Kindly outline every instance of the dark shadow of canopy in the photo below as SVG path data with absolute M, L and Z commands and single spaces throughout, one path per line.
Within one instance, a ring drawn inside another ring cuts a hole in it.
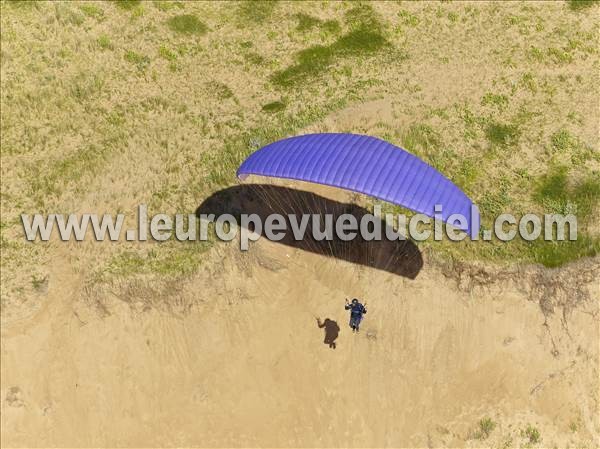
M 332 214 L 334 219 L 343 214 L 353 214 L 359 223 L 363 216 L 369 213 L 368 209 L 352 204 L 335 201 L 310 192 L 267 184 L 247 184 L 233 186 L 214 193 L 196 209 L 196 216 L 212 214 L 218 215 L 231 214 L 239 220 L 240 214 L 257 214 L 264 224 L 269 214 L 279 214 L 286 218 L 287 224 L 286 236 L 278 243 L 325 256 L 384 271 L 414 280 L 423 266 L 423 258 L 415 243 L 410 240 L 397 240 L 391 241 L 385 238 L 385 226 L 383 233 L 384 238 L 379 241 L 365 241 L 360 234 L 351 241 L 340 240 L 334 233 L 333 240 L 315 240 L 312 231 L 312 218 L 310 219 L 303 240 L 295 240 L 288 216 L 295 215 L 299 223 L 303 214 L 319 214 L 321 218 L 321 226 L 324 221 L 324 214 Z M 261 238 L 265 237 L 263 231 Z

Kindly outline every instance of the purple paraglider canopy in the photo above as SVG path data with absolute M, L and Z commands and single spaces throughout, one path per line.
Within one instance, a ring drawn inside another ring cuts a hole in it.
M 333 186 L 366 194 L 432 217 L 436 216 L 456 227 L 476 235 L 479 230 L 479 214 L 472 201 L 454 184 L 434 168 L 410 153 L 383 140 L 371 136 L 341 133 L 324 133 L 296 136 L 271 143 L 253 153 L 242 163 L 236 174 L 243 181 L 249 174 L 298 180 Z M 454 213 L 465 217 L 466 227 L 454 221 Z M 441 206 L 441 212 L 435 210 L 436 204 Z

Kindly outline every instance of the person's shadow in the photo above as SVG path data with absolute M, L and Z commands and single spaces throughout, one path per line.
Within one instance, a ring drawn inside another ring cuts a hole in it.
M 336 321 L 330 320 L 332 319 L 326 318 L 322 323 L 319 318 L 316 318 L 317 322 L 319 328 L 324 328 L 325 336 L 324 340 L 324 344 L 327 344 L 330 348 L 335 349 L 336 345 L 335 339 L 336 340 L 339 334 L 340 329 Z

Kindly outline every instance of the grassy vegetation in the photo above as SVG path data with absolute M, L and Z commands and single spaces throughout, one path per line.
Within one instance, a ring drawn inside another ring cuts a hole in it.
M 547 267 L 558 267 L 568 262 L 584 257 L 592 257 L 600 254 L 600 240 L 596 237 L 590 237 L 585 235 L 579 236 L 576 241 L 537 241 L 525 245 L 525 252 L 533 262 L 541 264 Z
M 593 6 L 598 6 L 598 0 L 568 0 L 568 3 L 571 10 L 576 11 L 581 11 L 589 8 Z
M 408 128 L 402 137 L 402 144 L 404 148 L 416 154 L 424 154 L 429 150 L 435 150 L 439 148 L 441 144 L 440 135 L 430 126 L 426 124 L 414 124 Z
M 580 429 L 582 426 L 582 422 L 581 417 L 578 416 L 576 419 L 572 420 L 569 424 L 569 430 L 573 433 L 577 433 Z
M 2 204 L 2 280 L 12 284 L 2 294 L 31 284 L 30 276 L 18 278 L 17 273 L 44 267 L 46 247 L 21 244 L 18 216 L 22 211 L 75 211 L 97 207 L 130 210 L 138 203 L 150 203 L 157 211 L 192 212 L 201 200 L 220 188 L 235 183 L 236 166 L 253 150 L 276 139 L 303 132 L 356 132 L 380 136 L 418 155 L 458 184 L 481 206 L 484 228 L 490 229 L 492 215 L 499 212 L 577 213 L 580 221 L 578 242 L 544 242 L 426 243 L 435 253 L 462 260 L 482 259 L 503 262 L 538 262 L 552 267 L 599 251 L 599 236 L 593 225 L 598 210 L 600 154 L 597 144 L 598 107 L 590 98 L 597 94 L 597 26 L 590 18 L 591 1 L 549 5 L 368 3 L 334 2 L 316 8 L 312 3 L 254 2 L 226 3 L 117 1 L 113 2 L 2 2 L 1 106 Z M 131 265 L 142 264 L 142 275 L 183 272 L 198 264 L 180 262 L 197 256 L 186 246 L 169 242 L 150 248 L 139 244 L 92 251 L 87 263 L 102 270 L 106 263 L 119 277 L 135 271 Z
M 320 25 L 322 22 L 321 20 L 310 15 L 305 13 L 297 13 L 295 16 L 298 21 L 297 30 L 302 32 L 303 31 L 310 30 Z
M 81 4 L 79 7 L 82 12 L 87 16 L 93 18 L 97 20 L 103 20 L 105 16 L 104 15 L 104 10 L 98 6 L 93 4 Z
M 453 258 L 464 259 L 474 258 L 500 261 L 508 259 L 539 263 L 549 267 L 556 267 L 578 258 L 600 254 L 600 237 L 589 230 L 600 201 L 600 176 L 598 171 L 586 169 L 581 172 L 582 160 L 595 161 L 598 154 L 581 143 L 579 139 L 563 129 L 555 132 L 549 137 L 548 154 L 567 162 L 568 166 L 552 161 L 545 172 L 535 178 L 524 169 L 494 177 L 493 188 L 481 187 L 481 181 L 490 182 L 481 176 L 497 163 L 497 157 L 479 159 L 461 158 L 444 140 L 443 135 L 428 124 L 421 123 L 410 126 L 398 139 L 400 145 L 423 158 L 443 172 L 475 199 L 481 211 L 484 229 L 491 229 L 493 218 L 510 210 L 518 219 L 528 209 L 520 206 L 523 202 L 531 203 L 529 209 L 544 214 L 575 214 L 578 219 L 578 241 L 545 241 L 541 239 L 530 242 L 518 238 L 508 243 L 493 240 L 477 246 L 440 242 L 424 244 Z M 496 127 L 493 138 L 486 127 L 486 137 L 492 146 L 503 148 L 507 151 L 516 145 L 520 132 L 508 127 Z M 486 125 L 488 120 L 474 117 L 475 133 Z M 391 208 L 405 213 L 401 208 Z
M 522 436 L 527 438 L 529 443 L 531 444 L 535 444 L 541 441 L 541 436 L 539 430 L 535 427 L 529 424 L 525 429 L 520 432 Z
M 139 71 L 143 71 L 147 68 L 150 63 L 150 59 L 148 56 L 140 54 L 132 50 L 127 50 L 124 55 L 124 59 L 130 63 L 136 66 Z
M 486 129 L 486 136 L 492 145 L 496 145 L 505 146 L 517 143 L 520 133 L 518 127 L 512 124 L 508 124 L 493 122 L 488 125 Z
M 155 0 L 154 2 L 153 0 L 153 5 L 159 10 L 163 12 L 167 12 L 176 9 L 185 9 L 185 7 L 184 2 L 180 1 L 164 0 Z
M 91 144 L 77 150 L 71 155 L 52 162 L 47 167 L 41 167 L 36 164 L 29 166 L 27 176 L 29 180 L 29 195 L 33 199 L 35 207 L 47 211 L 46 205 L 50 203 L 50 199 L 58 197 L 67 189 L 74 185 L 87 173 L 92 173 L 99 169 L 112 152 L 119 150 L 121 145 L 125 142 L 125 135 L 118 132 L 104 138 L 100 145 Z
M 122 9 L 127 10 L 132 10 L 138 8 L 142 4 L 141 0 L 113 0 L 114 4 Z
M 326 45 L 315 45 L 298 52 L 295 57 L 296 62 L 287 68 L 272 75 L 271 79 L 274 84 L 281 87 L 292 87 L 323 74 L 328 68 L 346 58 L 354 58 L 367 56 L 375 54 L 389 45 L 382 31 L 382 26 L 379 19 L 370 6 L 365 4 L 357 6 L 349 10 L 346 15 L 346 24 L 350 31 L 336 39 L 333 43 Z M 301 15 L 298 27 L 304 30 L 319 25 L 321 21 L 311 20 L 307 15 Z M 330 24 L 328 28 L 334 28 Z
M 275 101 L 266 104 L 262 106 L 262 110 L 266 112 L 272 113 L 279 112 L 285 109 L 285 103 L 281 101 Z
M 104 280 L 114 277 L 125 278 L 134 276 L 151 274 L 163 277 L 180 277 L 195 273 L 202 262 L 203 255 L 210 246 L 208 242 L 189 242 L 184 244 L 178 243 L 165 243 L 156 248 L 143 253 L 131 251 L 125 251 L 116 255 L 95 275 Z
M 175 16 L 171 17 L 167 22 L 170 29 L 175 32 L 186 35 L 200 35 L 204 34 L 208 31 L 208 27 L 202 22 L 194 15 L 190 14 L 182 14 Z
M 217 98 L 221 100 L 225 100 L 230 99 L 235 97 L 233 91 L 224 83 L 217 81 L 212 81 L 207 83 L 207 87 Z
M 273 126 L 260 126 L 243 132 L 225 141 L 224 145 L 218 153 L 210 153 L 205 155 L 202 160 L 205 166 L 210 167 L 206 181 L 211 190 L 229 185 L 234 182 L 236 169 L 247 156 L 261 146 L 295 133 L 300 129 L 322 118 L 332 111 L 341 108 L 346 101 L 342 99 L 320 108 L 307 108 L 301 111 L 294 116 L 285 116 Z
M 271 16 L 278 3 L 276 0 L 253 0 L 251 1 L 246 1 L 240 2 L 237 11 L 238 17 L 244 22 L 252 25 L 257 24 L 261 24 L 268 20 Z
M 112 50 L 114 48 L 112 43 L 110 37 L 106 35 L 100 35 L 97 40 L 98 46 L 102 49 L 108 50 Z
M 306 13 L 301 13 L 294 14 L 297 21 L 297 25 L 296 30 L 300 32 L 305 32 L 315 30 L 321 30 L 333 34 L 341 32 L 341 27 L 340 22 L 334 19 L 323 20 Z
M 579 220 L 585 223 L 589 218 L 595 207 L 600 201 L 600 174 L 592 174 L 587 177 L 574 182 L 569 182 L 568 174 L 569 168 L 565 166 L 556 166 L 551 168 L 548 172 L 541 177 L 534 195 L 535 200 L 547 210 L 553 213 L 567 214 L 570 213 L 577 214 Z
M 316 45 L 296 53 L 296 63 L 285 69 L 274 74 L 271 78 L 274 84 L 283 87 L 291 87 L 308 79 L 322 74 L 330 67 L 342 58 L 349 57 L 356 57 L 373 54 L 385 47 L 387 43 L 383 35 L 375 31 L 365 28 L 351 31 L 337 39 L 333 44 L 326 46 Z
M 483 417 L 479 422 L 479 426 L 475 433 L 474 437 L 479 440 L 483 440 L 487 439 L 496 427 L 497 424 L 489 417 Z

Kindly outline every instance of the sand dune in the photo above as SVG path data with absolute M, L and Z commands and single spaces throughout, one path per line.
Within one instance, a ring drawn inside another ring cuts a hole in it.
M 306 446 L 391 447 L 524 445 L 528 437 L 520 435 L 527 425 L 536 426 L 545 446 L 598 445 L 598 260 L 586 262 L 549 273 L 535 267 L 504 271 L 482 267 L 443 267 L 426 258 L 424 267 L 414 280 L 262 240 L 244 255 L 228 244 L 211 251 L 205 269 L 179 293 L 196 299 L 195 304 L 182 314 L 110 298 L 102 315 L 83 299 L 81 279 L 67 264 L 53 268 L 45 307 L 29 320 L 4 325 L 2 343 L 2 445 L 7 446 Z M 359 335 L 351 334 L 343 306 L 344 296 L 358 296 L 368 302 L 368 314 Z M 333 319 L 340 328 L 336 350 L 323 343 L 324 330 L 318 327 L 314 317 Z M 559 282 L 544 313 L 540 276 L 549 276 Z M 489 416 L 497 425 L 485 442 L 477 438 L 478 421 Z M 578 425 L 576 434 L 568 428 Z

